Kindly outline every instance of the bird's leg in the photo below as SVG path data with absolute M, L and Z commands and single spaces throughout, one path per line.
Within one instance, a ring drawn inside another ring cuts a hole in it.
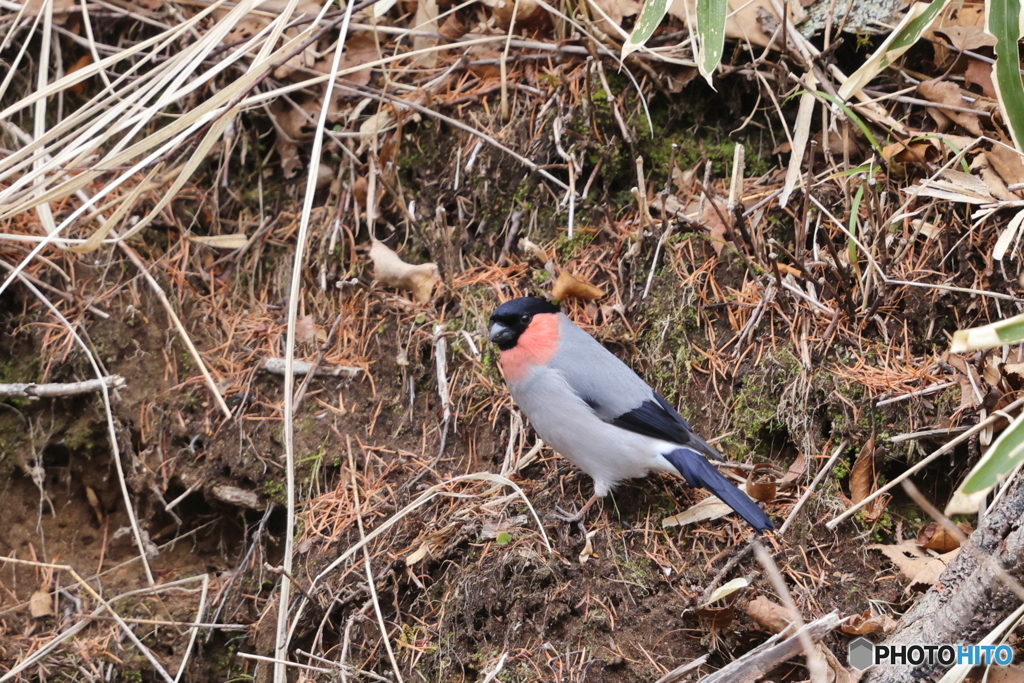
M 595 494 L 587 502 L 577 513 L 569 513 L 556 506 L 555 510 L 557 514 L 554 515 L 556 518 L 569 523 L 578 523 L 583 520 L 587 512 L 593 505 L 597 501 L 602 498 Z

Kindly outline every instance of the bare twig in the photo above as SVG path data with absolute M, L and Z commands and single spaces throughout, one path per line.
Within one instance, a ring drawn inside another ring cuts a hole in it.
M 0 396 L 9 396 L 34 399 L 71 396 L 100 391 L 103 387 L 116 389 L 126 387 L 126 380 L 122 377 L 115 374 L 98 379 L 67 383 L 48 383 L 44 384 L 24 383 L 0 384 Z

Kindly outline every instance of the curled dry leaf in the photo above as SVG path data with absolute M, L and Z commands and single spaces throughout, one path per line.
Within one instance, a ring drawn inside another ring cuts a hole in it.
M 31 595 L 29 602 L 29 608 L 31 617 L 36 619 L 54 615 L 52 596 L 47 585 L 43 583 L 38 590 Z
M 861 615 L 851 615 L 849 619 L 840 627 L 842 631 L 850 635 L 863 635 L 893 631 L 896 625 L 895 619 L 888 615 L 872 615 L 871 610 L 867 610 Z
M 695 610 L 697 615 L 708 628 L 719 629 L 728 627 L 734 619 L 735 613 L 735 609 L 731 606 L 720 608 L 715 608 L 703 607 Z
M 917 89 L 921 96 L 937 105 L 941 113 L 976 136 L 985 135 L 980 125 L 978 115 L 973 113 L 944 108 L 941 105 L 962 109 L 970 107 L 969 102 L 963 98 L 964 93 L 956 83 L 934 79 L 920 82 Z
M 749 586 L 749 581 L 745 578 L 739 577 L 724 584 L 712 592 L 704 606 L 708 606 L 720 600 L 733 595 L 737 592 Z
M 519 248 L 528 258 L 542 265 L 546 264 L 551 258 L 547 252 L 541 247 L 527 238 L 522 236 L 519 241 Z
M 927 140 L 916 140 L 905 142 L 896 142 L 887 146 L 882 149 L 882 155 L 886 162 L 904 164 L 915 164 L 927 166 L 936 162 L 941 156 L 941 151 L 936 141 L 929 139 Z
M 776 482 L 770 465 L 764 464 L 758 464 L 749 472 L 746 483 L 746 491 L 748 495 L 756 501 L 767 502 L 774 500 L 776 493 Z M 765 481 L 757 481 L 758 475 L 766 472 L 769 479 Z
M 416 30 L 428 33 L 436 33 L 438 29 L 437 19 L 439 12 L 437 0 L 418 0 L 415 18 L 413 23 Z M 428 51 L 414 57 L 411 63 L 412 67 L 433 68 L 438 62 L 438 51 Z M 439 39 L 425 35 L 415 35 L 413 39 L 413 51 L 425 50 L 438 44 Z
M 931 522 L 920 529 L 916 541 L 919 546 L 942 553 L 949 552 L 959 547 L 960 543 L 956 536 L 948 531 L 945 527 L 935 522 Z M 968 535 L 974 531 L 969 524 L 962 522 L 956 525 L 961 532 Z
M 374 239 L 370 251 L 370 257 L 373 263 L 376 279 L 381 283 L 387 286 L 410 291 L 415 301 L 422 304 L 429 302 L 435 285 L 440 279 L 438 267 L 435 263 L 429 263 L 414 265 L 405 262 L 392 250 L 380 241 Z
M 597 28 L 609 36 L 615 36 L 620 33 L 616 29 L 621 26 L 624 18 L 638 14 L 643 4 L 636 0 L 589 0 L 589 4 L 598 11 L 592 12 Z
M 578 559 L 579 559 L 580 564 L 586 563 L 590 558 L 597 558 L 598 556 L 593 548 L 592 539 L 596 534 L 598 530 L 594 530 L 587 533 L 584 547 L 581 551 Z
M 702 521 L 721 518 L 733 511 L 729 506 L 716 497 L 709 496 L 683 512 L 663 519 L 662 527 L 684 526 Z
M 778 633 L 785 629 L 791 622 L 790 612 L 784 607 L 773 602 L 765 596 L 758 596 L 747 604 L 746 613 L 753 621 L 766 630 L 772 633 Z
M 807 470 L 807 464 L 808 460 L 805 454 L 799 453 L 787 472 L 783 477 L 779 485 L 780 489 L 785 490 L 795 485 L 799 479 L 805 475 Z
M 859 503 L 869 496 L 876 489 L 875 450 L 875 435 L 873 431 L 855 462 L 850 475 L 850 489 L 852 502 L 855 504 Z
M 547 11 L 535 0 L 518 0 L 518 9 L 516 9 L 517 0 L 482 0 L 483 4 L 491 7 L 498 26 L 503 30 L 507 30 L 511 24 L 513 12 L 515 12 L 515 25 L 530 29 L 536 29 L 542 26 L 547 20 Z
M 552 289 L 552 299 L 562 301 L 573 298 L 588 301 L 598 299 L 605 296 L 605 292 L 584 279 L 575 277 L 567 271 L 563 270 L 559 275 Z
M 725 27 L 726 38 L 752 43 L 760 47 L 766 47 L 771 41 L 774 30 L 782 23 L 772 8 L 772 4 L 766 0 L 751 2 L 744 0 L 730 0 L 728 4 L 730 8 Z M 696 0 L 672 0 L 669 6 L 668 13 L 684 21 L 686 26 L 696 26 Z M 789 17 L 787 21 L 793 25 L 797 25 L 803 22 L 807 15 L 799 3 L 785 3 Z

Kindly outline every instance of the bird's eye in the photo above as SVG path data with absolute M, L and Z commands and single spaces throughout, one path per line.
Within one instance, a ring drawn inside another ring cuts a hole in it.
M 531 316 L 528 314 L 522 314 L 520 318 L 522 323 L 524 324 L 528 324 L 531 320 Z

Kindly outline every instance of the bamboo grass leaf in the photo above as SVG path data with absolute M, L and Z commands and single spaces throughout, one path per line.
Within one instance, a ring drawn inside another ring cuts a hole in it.
M 916 43 L 922 35 L 932 24 L 949 0 L 934 0 L 930 3 L 915 3 L 890 35 L 872 55 L 841 87 L 838 92 L 840 99 L 847 100 L 858 92 Z
M 996 40 L 992 82 L 995 89 L 1000 109 L 1010 131 L 1014 144 L 1019 151 L 1024 150 L 1024 91 L 1020 74 L 1018 42 L 1021 36 L 1020 17 L 1020 0 L 991 0 L 985 3 L 986 17 L 986 32 L 994 36 Z

